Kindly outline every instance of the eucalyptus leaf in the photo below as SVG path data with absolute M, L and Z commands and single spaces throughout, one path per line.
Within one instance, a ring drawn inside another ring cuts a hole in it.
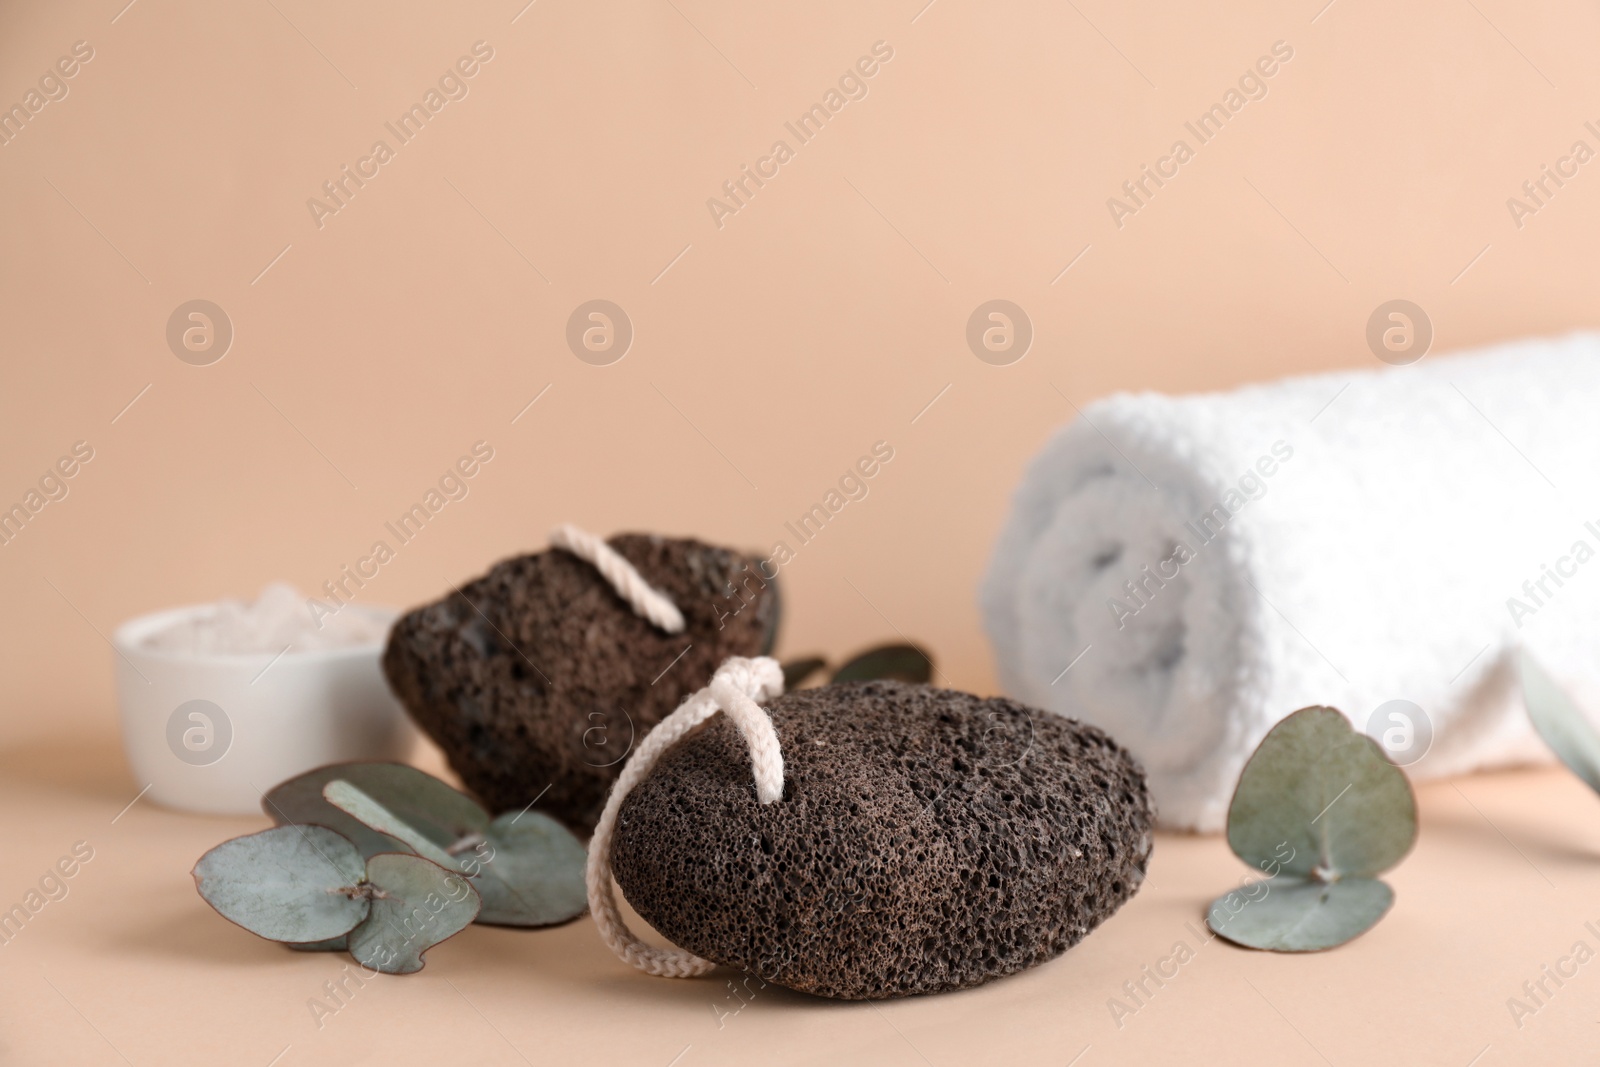
M 341 937 L 369 916 L 368 901 L 354 890 L 363 881 L 365 865 L 357 847 L 335 831 L 319 826 L 280 827 L 225 841 L 202 856 L 192 871 L 199 894 L 224 917 L 265 939 L 310 945 Z
M 897 644 L 876 647 L 856 655 L 837 670 L 830 681 L 835 683 L 882 679 L 890 679 L 913 683 L 928 683 L 932 674 L 932 661 L 928 653 L 915 645 Z
M 1525 651 L 1518 655 L 1524 698 L 1529 716 L 1538 733 L 1566 766 L 1596 791 L 1600 791 L 1600 735 L 1586 715 L 1573 701 L 1561 685 Z
M 481 843 L 455 857 L 463 870 L 474 876 L 473 884 L 484 900 L 478 919 L 481 923 L 528 927 L 562 923 L 582 915 L 588 906 L 585 873 L 587 855 L 585 847 L 563 824 L 539 812 L 508 813 L 494 820 Z
M 827 665 L 825 659 L 818 657 L 807 657 L 786 663 L 782 665 L 785 692 L 793 690 L 799 687 L 814 674 L 825 669 Z
M 1355 732 L 1343 714 L 1329 707 L 1309 707 L 1290 714 L 1269 731 L 1243 770 L 1228 813 L 1228 841 L 1234 852 L 1252 866 L 1329 882 L 1351 876 L 1372 876 L 1395 865 L 1413 845 L 1417 829 L 1415 800 L 1408 780 L 1371 738 Z
M 396 840 L 419 855 L 447 868 L 457 867 L 456 861 L 445 846 L 438 844 L 355 785 L 345 779 L 336 779 L 323 786 L 323 795 L 328 802 L 373 830 Z
M 1286 952 L 1314 952 L 1338 946 L 1366 932 L 1388 912 L 1395 894 L 1383 881 L 1363 877 L 1353 877 L 1334 882 L 1288 878 L 1281 878 L 1254 883 L 1248 890 L 1228 894 L 1213 902 L 1207 918 L 1209 927 L 1220 936 L 1245 947 Z M 1249 894 L 1264 886 L 1266 894 L 1251 900 Z
M 361 965 L 389 974 L 412 973 L 424 967 L 423 953 L 471 924 L 479 912 L 480 898 L 465 876 L 418 856 L 402 853 L 384 853 L 367 860 L 366 876 L 374 890 L 368 917 L 348 935 L 350 953 Z
M 475 801 L 428 774 L 404 764 L 381 762 L 355 762 L 323 766 L 290 779 L 271 789 L 263 799 L 263 810 L 280 825 L 313 823 L 331 827 L 353 841 L 366 857 L 406 848 L 400 841 L 367 825 L 325 800 L 322 789 L 335 778 L 350 782 L 406 824 L 442 847 L 488 827 L 489 816 Z

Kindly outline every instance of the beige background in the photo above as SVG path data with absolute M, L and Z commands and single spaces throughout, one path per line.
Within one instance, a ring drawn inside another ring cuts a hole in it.
M 1315 369 L 1374 366 L 1364 325 L 1378 303 L 1406 297 L 1427 309 L 1439 350 L 1592 324 L 1600 162 L 1587 165 L 1518 229 L 1505 203 L 1600 119 L 1593 6 L 1476 0 L 1217 5 L 824 3 L 763 6 L 690 0 L 419 5 L 115 1 L 0 7 L 0 106 L 16 102 L 80 39 L 95 55 L 0 153 L 5 388 L 0 393 L 0 502 L 10 505 L 80 439 L 96 457 L 0 556 L 5 902 L 79 837 L 100 849 L 73 892 L 0 953 L 0 1045 L 15 1061 L 130 1062 L 242 1062 L 392 1062 L 397 1050 L 517 1063 L 486 1018 L 532 1058 L 609 1054 L 630 1062 L 754 1060 L 919 1062 L 897 1028 L 933 1063 L 1102 1061 L 1259 1054 L 1311 1062 L 1361 1062 L 1388 1046 L 1404 1062 L 1506 1062 L 1590 1040 L 1600 980 L 1585 974 L 1519 1033 L 1502 1002 L 1581 931 L 1600 840 L 1592 799 L 1562 774 L 1488 778 L 1429 791 L 1424 845 L 1396 876 L 1402 904 L 1376 933 L 1346 951 L 1300 960 L 1206 948 L 1190 981 L 1116 1033 L 1103 1002 L 1241 872 L 1219 841 L 1162 839 L 1154 888 L 1063 962 L 968 995 L 882 1008 L 828 1006 L 775 992 L 718 1033 L 707 1008 L 715 986 L 646 982 L 605 960 L 585 924 L 527 937 L 475 930 L 440 950 L 425 977 L 386 985 L 318 1034 L 302 1004 L 332 961 L 288 956 L 223 926 L 191 895 L 185 871 L 198 852 L 249 821 L 199 820 L 146 808 L 108 822 L 137 790 L 117 757 L 107 633 L 130 614 L 290 580 L 312 590 L 354 560 L 476 440 L 492 443 L 495 461 L 361 593 L 366 602 L 409 605 L 542 540 L 553 523 L 678 532 L 764 550 L 876 440 L 891 442 L 896 459 L 786 570 L 787 652 L 841 653 L 901 631 L 930 645 L 952 684 L 988 692 L 994 683 L 974 604 L 975 584 L 1022 463 L 1073 407 L 1119 388 L 1197 390 Z M 719 230 L 705 204 L 881 39 L 894 53 L 852 103 Z M 1105 203 L 1281 39 L 1295 52 L 1237 117 L 1119 230 Z M 305 204 L 480 39 L 495 57 L 320 230 Z M 982 364 L 965 346 L 967 316 L 991 297 L 1016 301 L 1037 330 L 1031 352 L 1011 367 Z M 223 306 L 237 333 L 227 357 L 208 367 L 180 363 L 164 340 L 172 310 L 199 297 Z M 592 297 L 625 307 L 637 336 L 620 363 L 590 367 L 565 347 L 567 316 Z

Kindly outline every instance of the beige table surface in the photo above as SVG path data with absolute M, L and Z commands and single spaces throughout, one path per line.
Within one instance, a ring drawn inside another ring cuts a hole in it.
M 1336 952 L 1299 956 L 1256 953 L 1196 937 L 1206 903 L 1247 874 L 1219 837 L 1159 836 L 1149 881 L 1136 898 L 1078 947 L 1051 963 L 969 992 L 874 1004 L 836 1003 L 766 987 L 746 1003 L 730 994 L 727 973 L 692 981 L 646 978 L 610 957 L 587 918 L 545 932 L 474 928 L 432 950 L 423 973 L 372 979 L 321 1024 L 309 1005 L 350 961 L 342 954 L 298 954 L 255 938 L 218 917 L 196 896 L 188 871 L 198 855 L 225 837 L 263 827 L 266 819 L 199 817 L 131 801 L 139 791 L 114 748 L 64 736 L 0 753 L 0 838 L 6 845 L 0 904 L 18 903 L 44 872 L 81 840 L 94 850 L 61 899 L 48 903 L 0 952 L 0 1061 L 9 1064 L 312 1064 L 409 1063 L 657 1065 L 856 1063 L 921 1065 L 1269 1062 L 1285 1064 L 1476 1064 L 1593 1062 L 1600 1040 L 1600 963 L 1585 964 L 1518 1027 L 1506 1002 L 1582 942 L 1600 948 L 1586 921 L 1600 925 L 1600 804 L 1576 778 L 1555 769 L 1494 774 L 1422 787 L 1420 844 L 1392 876 L 1398 903 L 1372 932 Z M 1182 941 L 1195 955 L 1119 1027 L 1107 1002 Z

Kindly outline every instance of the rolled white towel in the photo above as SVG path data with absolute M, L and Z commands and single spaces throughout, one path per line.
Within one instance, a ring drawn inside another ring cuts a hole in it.
M 1521 342 L 1380 371 L 1338 372 L 1202 396 L 1118 395 L 1092 404 L 1052 439 L 1028 467 L 983 583 L 981 603 L 1003 686 L 1021 700 L 1097 724 L 1143 759 L 1165 827 L 1220 830 L 1242 764 L 1272 724 L 1303 705 L 1331 704 L 1377 737 L 1401 719 L 1367 723 L 1376 708 L 1396 699 L 1414 703 L 1432 726 L 1431 749 L 1407 769 L 1416 777 L 1434 777 L 1548 758 L 1523 712 L 1511 652 L 1523 643 L 1592 708 L 1600 704 L 1600 334 Z

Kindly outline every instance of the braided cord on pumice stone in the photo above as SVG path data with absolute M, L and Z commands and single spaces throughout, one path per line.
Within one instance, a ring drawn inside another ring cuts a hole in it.
M 601 538 L 570 523 L 563 523 L 550 533 L 550 546 L 563 549 L 590 563 L 637 614 L 668 633 L 681 633 L 685 628 L 685 621 L 680 611 L 671 600 L 648 583 L 634 566 Z
M 730 657 L 719 667 L 710 684 L 690 696 L 648 734 L 630 758 L 611 791 L 590 842 L 586 870 L 588 906 L 604 943 L 621 959 L 646 973 L 666 977 L 696 977 L 709 973 L 717 964 L 680 949 L 652 947 L 635 937 L 620 915 L 612 876 L 611 845 L 620 807 L 631 790 L 646 778 L 664 753 L 720 710 L 734 722 L 749 749 L 758 801 L 766 805 L 781 799 L 783 788 L 783 758 L 775 727 L 760 703 L 783 694 L 782 667 L 772 657 Z

